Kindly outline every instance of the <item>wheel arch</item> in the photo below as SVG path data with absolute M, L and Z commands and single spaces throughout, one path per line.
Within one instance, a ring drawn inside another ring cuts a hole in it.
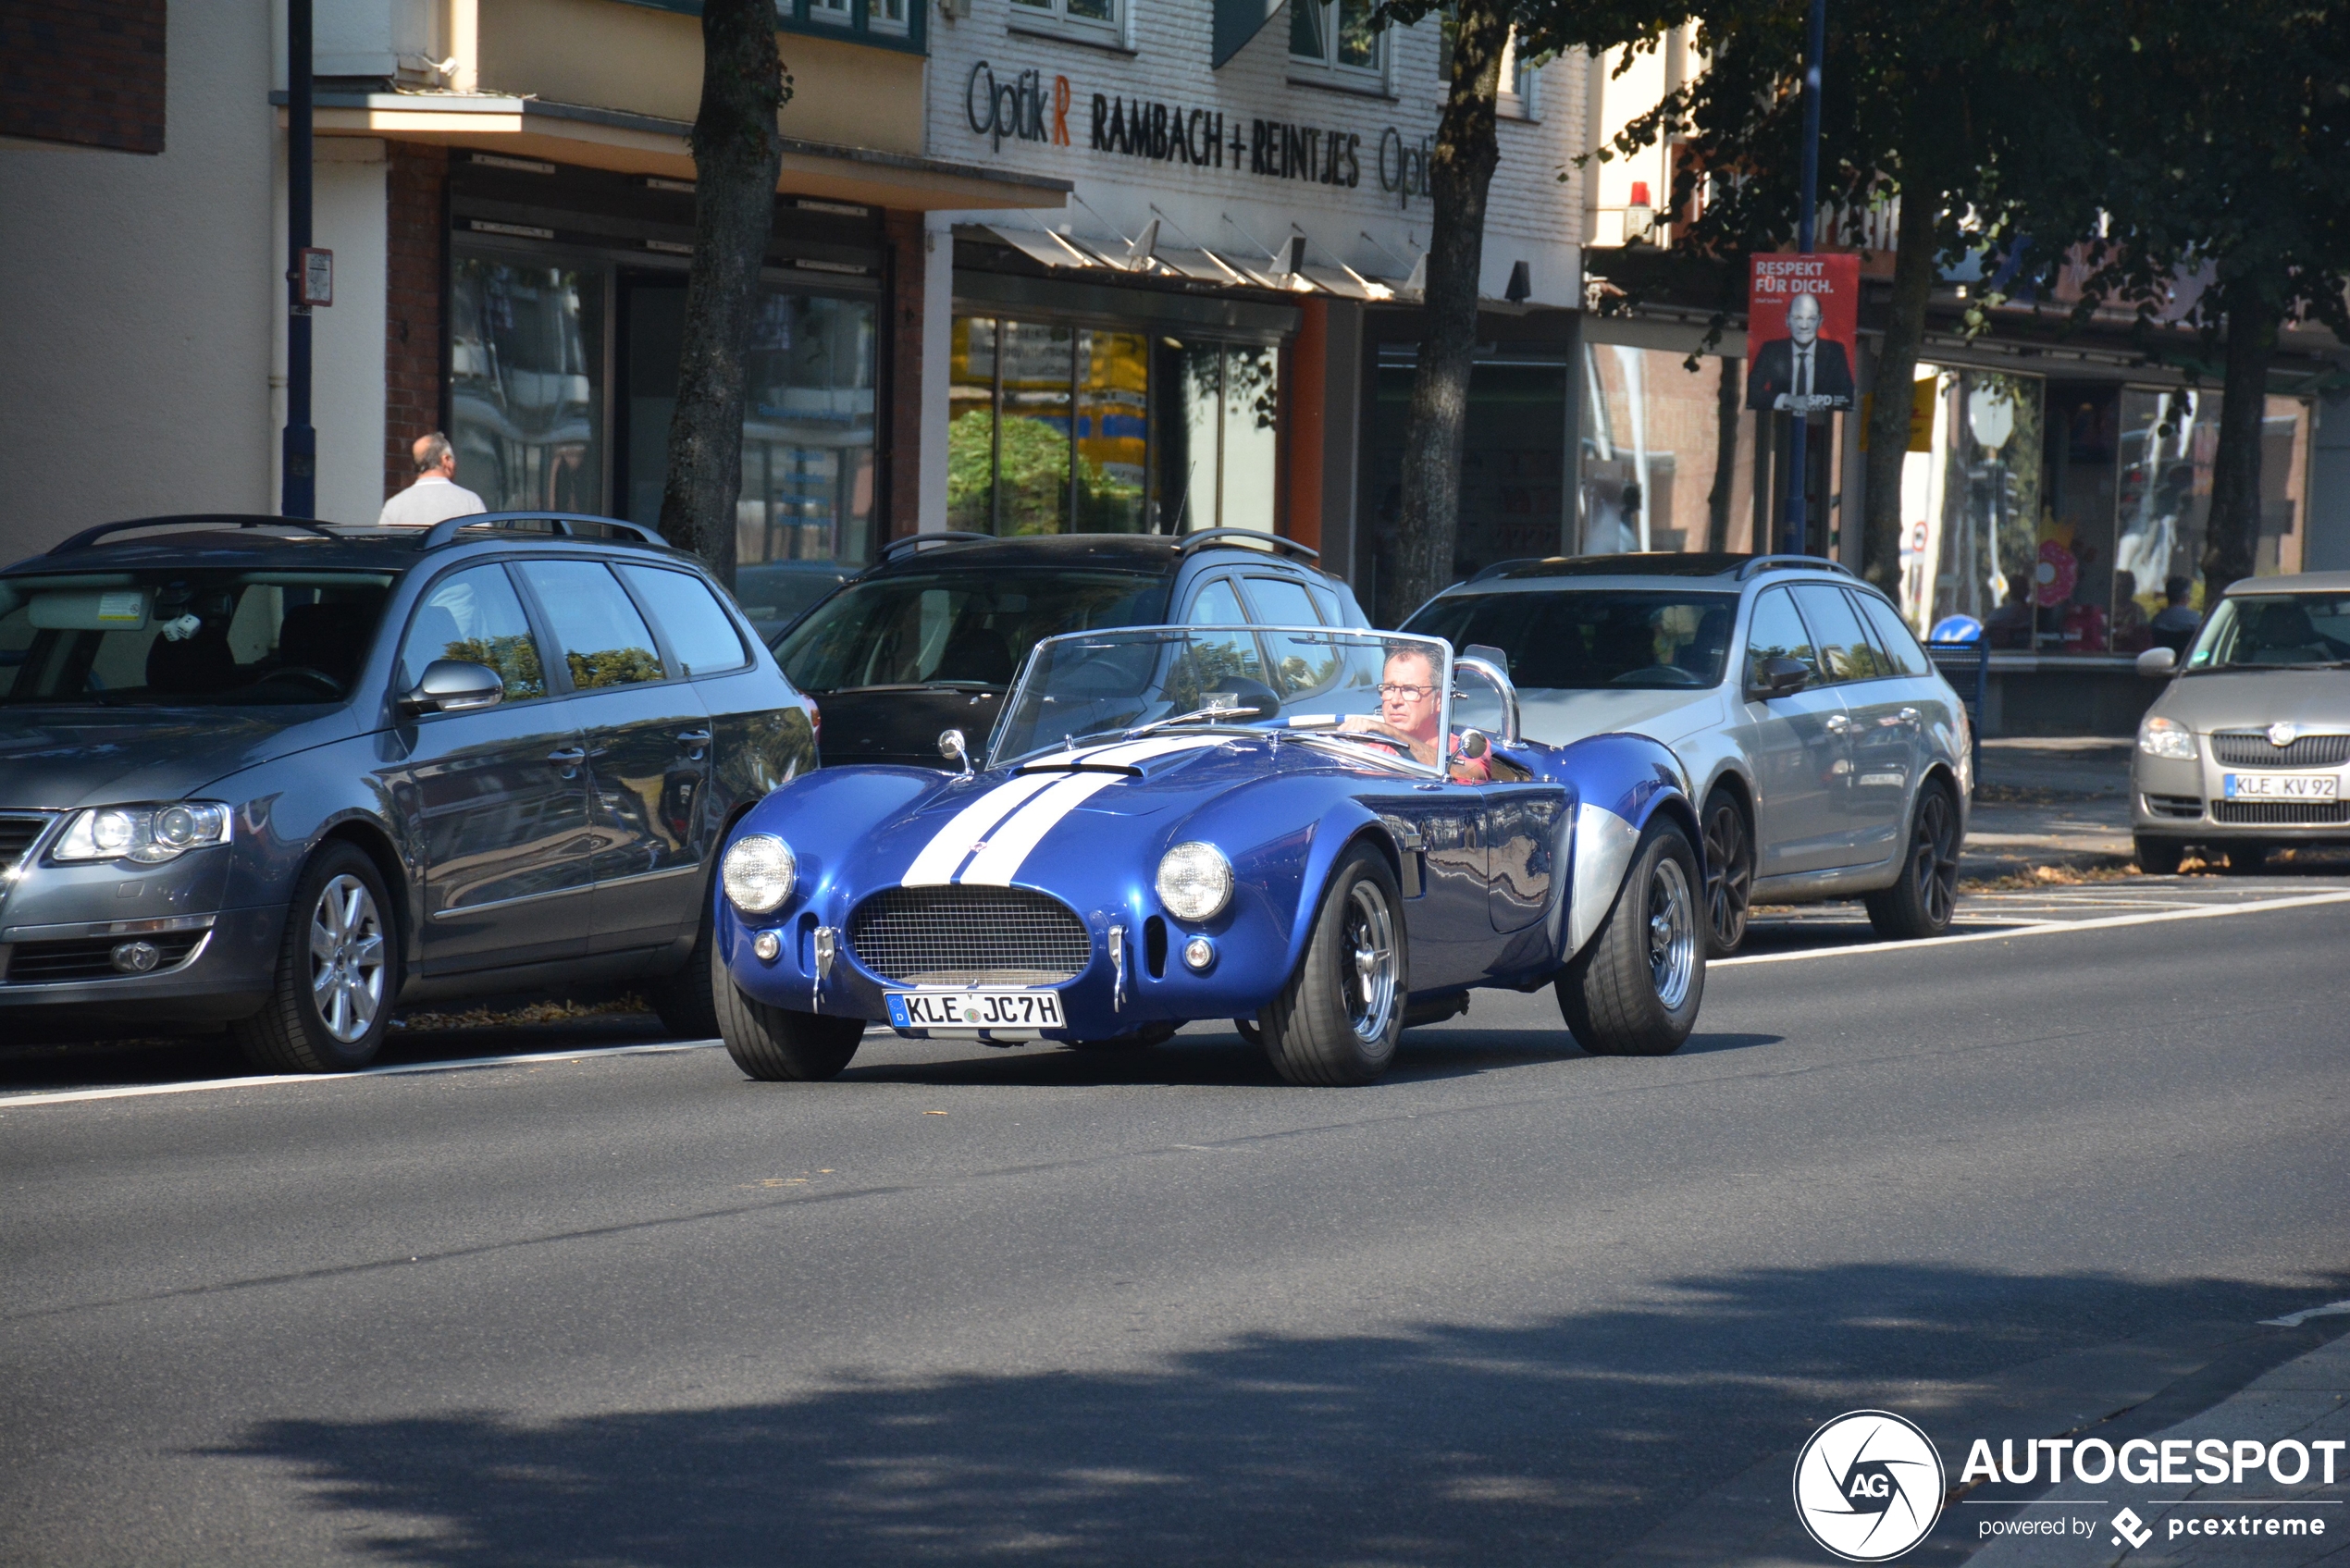
M 407 868 L 402 862 L 387 829 L 365 816 L 350 816 L 335 822 L 320 833 L 304 865 L 331 844 L 351 844 L 367 857 L 381 878 L 392 907 L 390 912 L 399 934 L 402 981 L 411 968 L 418 919 Z

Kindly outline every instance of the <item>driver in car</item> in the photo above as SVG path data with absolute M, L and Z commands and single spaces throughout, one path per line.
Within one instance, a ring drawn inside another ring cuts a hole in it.
M 1383 665 L 1379 716 L 1350 715 L 1341 724 L 1342 731 L 1367 735 L 1398 743 L 1421 763 L 1435 762 L 1441 708 L 1437 673 L 1429 652 L 1419 647 L 1406 645 L 1391 649 Z M 1478 784 L 1490 782 L 1491 775 L 1487 758 L 1460 756 L 1460 736 L 1450 737 L 1450 776 L 1456 782 Z

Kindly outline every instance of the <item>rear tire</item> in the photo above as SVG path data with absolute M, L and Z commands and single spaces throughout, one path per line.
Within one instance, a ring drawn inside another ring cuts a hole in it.
M 1954 796 L 1946 785 L 1936 782 L 1924 785 L 1916 800 L 1899 879 L 1891 887 L 1864 895 L 1864 906 L 1876 933 L 1889 940 L 1920 940 L 1945 935 L 1954 920 L 1960 845 L 1959 819 Z
M 323 847 L 303 869 L 290 901 L 269 999 L 256 1014 L 229 1025 L 231 1038 L 247 1059 L 262 1071 L 312 1073 L 352 1071 L 375 1059 L 389 1028 L 400 983 L 399 939 L 382 879 L 369 857 L 351 843 L 337 841 Z
M 744 995 L 713 946 L 711 956 L 711 983 L 719 1034 L 733 1060 L 748 1077 L 765 1081 L 822 1082 L 839 1075 L 858 1050 L 865 1026 L 862 1019 L 802 1013 L 773 1006 Z
M 2134 839 L 2134 860 L 2141 872 L 2147 875 L 2176 875 L 2183 858 L 2185 847 L 2183 841 L 2140 836 Z
M 1705 896 L 1708 957 L 1720 958 L 1733 955 L 1743 942 L 1754 873 L 1754 840 L 1738 799 L 1729 790 L 1716 788 L 1707 798 L 1702 817 L 1705 854 Z
M 1584 1051 L 1596 1056 L 1664 1056 L 1677 1050 L 1694 1028 L 1703 991 L 1707 944 L 1696 855 L 1681 827 L 1662 818 L 1651 824 L 1602 927 L 1554 983 L 1554 992 L 1566 1024 Z
M 1407 940 L 1396 879 L 1381 854 L 1359 844 L 1343 856 L 1330 879 L 1297 970 L 1282 992 L 1260 1012 L 1257 1025 L 1266 1052 L 1279 1076 L 1292 1084 L 1329 1086 L 1368 1084 L 1391 1065 L 1402 1032 L 1409 991 Z
M 705 1040 L 721 1035 L 717 994 L 724 967 L 712 964 L 711 951 L 714 937 L 714 883 L 702 902 L 696 940 L 685 963 L 676 973 L 649 989 L 649 1000 L 665 1027 L 673 1035 L 686 1039 Z

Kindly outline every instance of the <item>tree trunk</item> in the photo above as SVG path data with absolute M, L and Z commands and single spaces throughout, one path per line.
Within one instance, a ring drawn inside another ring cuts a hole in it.
M 1935 276 L 1936 203 L 1924 190 L 1904 191 L 1899 220 L 1890 316 L 1874 368 L 1872 409 L 1868 424 L 1861 538 L 1862 576 L 1898 602 L 1901 585 L 1900 562 L 1902 477 L 1909 445 L 1914 377 Z
M 760 291 L 760 273 L 769 238 L 782 156 L 776 114 L 789 94 L 778 51 L 772 0 L 704 0 L 701 16 L 704 56 L 701 97 L 690 142 L 697 170 L 696 241 L 687 284 L 677 396 L 669 438 L 660 529 L 672 545 L 699 555 L 731 589 L 736 575 L 736 507 L 740 488 L 746 346 Z
M 1726 553 L 1734 499 L 1734 475 L 1738 448 L 1743 380 L 1740 359 L 1725 356 L 1720 359 L 1717 392 L 1715 471 L 1708 500 L 1709 516 L 1707 549 L 1712 553 Z
M 2231 281 L 2226 291 L 2225 380 L 2213 471 L 2212 494 L 2201 565 L 2207 613 L 2230 584 L 2253 574 L 2261 517 L 2261 462 L 2265 395 L 2282 314 L 2262 276 L 2251 273 Z
M 1391 627 L 1454 578 L 1464 430 L 1476 335 L 1484 221 L 1490 183 L 1499 158 L 1495 117 L 1500 66 L 1509 32 L 1508 17 L 1489 0 L 1461 0 L 1454 31 L 1447 101 L 1429 164 L 1431 233 L 1422 308 L 1424 323 L 1402 463 L 1400 507 L 1391 570 L 1378 583 L 1379 620 Z

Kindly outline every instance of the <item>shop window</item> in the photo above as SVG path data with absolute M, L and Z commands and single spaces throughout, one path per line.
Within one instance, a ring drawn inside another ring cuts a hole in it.
M 601 445 L 604 273 L 561 264 L 526 263 L 460 250 L 453 261 L 450 298 L 451 436 L 459 459 L 458 483 L 478 493 L 492 511 L 539 508 L 585 512 L 603 512 Z
M 1370 0 L 1292 0 L 1290 52 L 1292 66 L 1312 73 L 1325 73 L 1332 83 L 1373 89 L 1384 88 L 1387 54 L 1385 31 L 1376 20 L 1377 6 Z
M 2075 583 L 2035 582 L 2044 495 L 2043 385 L 2037 378 L 1967 369 L 1951 377 L 1941 417 L 1946 420 L 1937 568 L 1928 623 L 1943 636 L 1952 617 L 1984 627 L 1994 647 L 2030 648 L 2038 610 L 2060 606 L 2075 589 Z
M 1741 417 L 1741 361 L 1704 358 L 1693 373 L 1682 352 L 1586 342 L 1583 352 L 1579 512 L 1582 553 L 1652 550 L 1750 551 L 1756 548 L 1752 500 L 1756 479 L 1754 420 Z

